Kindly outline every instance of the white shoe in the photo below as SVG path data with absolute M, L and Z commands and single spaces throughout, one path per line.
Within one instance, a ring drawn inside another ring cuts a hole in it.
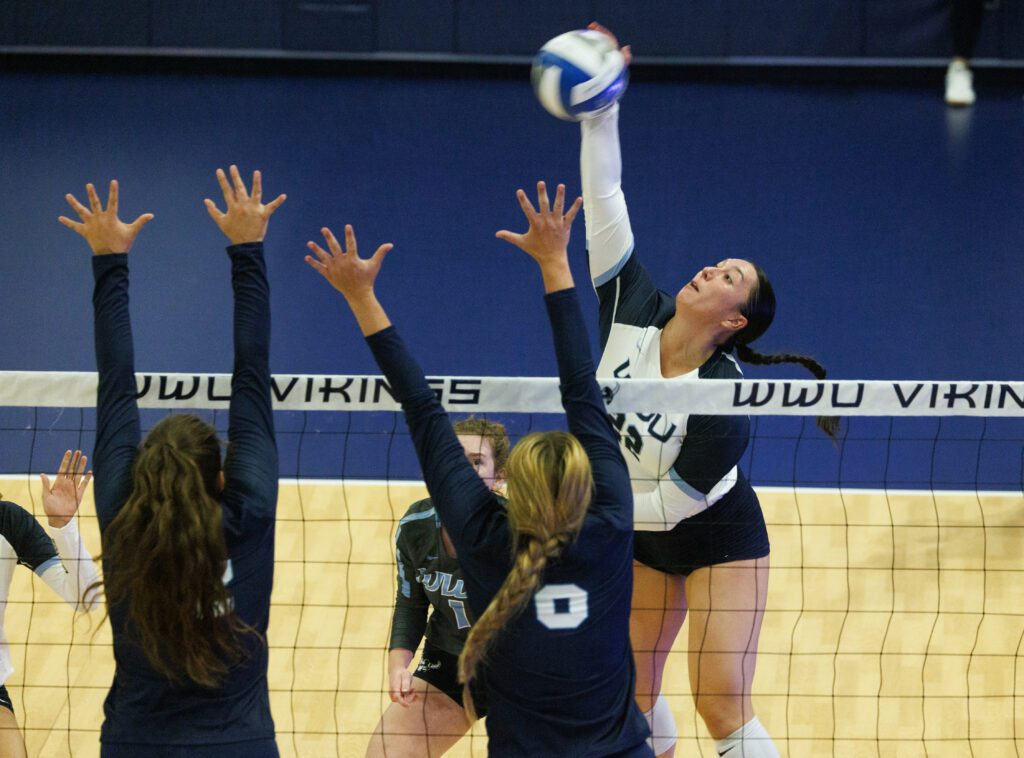
M 945 103 L 954 106 L 969 106 L 975 102 L 975 92 L 973 86 L 973 75 L 970 69 L 964 62 L 954 61 L 948 65 L 945 81 Z

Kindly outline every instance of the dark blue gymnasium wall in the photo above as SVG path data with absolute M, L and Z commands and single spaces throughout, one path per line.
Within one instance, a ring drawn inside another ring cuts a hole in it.
M 259 50 L 268 55 L 306 53 L 398 55 L 411 53 L 461 57 L 530 55 L 553 34 L 598 18 L 634 46 L 640 56 L 662 59 L 752 57 L 846 58 L 942 58 L 951 54 L 948 21 L 951 0 L 620 0 L 563 0 L 557 4 L 536 0 L 323 0 L 313 3 L 302 0 L 44 0 L 6 0 L 0 4 L 0 46 L 68 48 L 132 48 L 156 51 L 179 48 L 213 51 Z M 977 49 L 977 57 L 1010 61 L 1024 59 L 1024 11 L 1019 0 L 991 0 Z
M 155 212 L 131 254 L 133 314 L 139 370 L 226 372 L 230 370 L 230 287 L 222 237 L 204 210 L 202 197 L 218 198 L 213 169 L 236 161 L 244 170 L 263 169 L 266 193 L 288 192 L 290 198 L 271 222 L 267 250 L 273 309 L 272 370 L 282 373 L 377 373 L 343 301 L 301 259 L 320 226 L 354 223 L 364 253 L 384 241 L 394 242 L 378 292 L 430 374 L 549 375 L 555 371 L 537 274 L 525 255 L 494 239 L 494 230 L 525 226 L 513 193 L 541 178 L 578 190 L 578 128 L 547 116 L 534 101 L 525 70 L 520 81 L 417 78 L 25 73 L 0 76 L 0 266 L 4 319 L 0 343 L 2 369 L 92 370 L 91 271 L 86 243 L 56 222 L 67 190 L 83 195 L 85 181 L 121 180 L 123 216 Z M 983 91 L 973 110 L 947 110 L 938 91 L 911 88 L 717 85 L 635 81 L 624 99 L 621 126 L 627 192 L 639 255 L 666 290 L 678 287 L 703 266 L 729 256 L 753 258 L 769 270 L 781 305 L 774 326 L 758 345 L 763 351 L 792 350 L 815 354 L 836 378 L 1021 379 L 1024 229 L 1024 108 L 1019 90 Z M 752 452 L 754 481 L 865 484 L 942 481 L 1020 488 L 1020 426 L 990 423 L 983 433 L 976 422 L 897 422 L 919 441 L 899 449 L 851 440 L 841 454 L 814 431 L 782 421 L 768 426 Z M 388 470 L 385 437 L 346 446 L 343 437 L 326 434 L 301 441 L 297 431 L 344 431 L 351 420 L 314 415 L 281 419 L 284 472 L 323 476 L 416 474 L 405 443 L 395 443 L 404 457 Z M 4 444 L 4 469 L 18 471 L 79 440 L 77 429 L 92 422 L 75 411 L 40 415 L 36 446 L 29 431 Z M 577 222 L 571 250 L 578 282 L 586 283 L 582 224 Z M 4 428 L 27 428 L 24 413 L 5 410 Z M 747 372 L 754 376 L 800 376 L 793 366 Z M 596 299 L 585 291 L 585 305 L 596 321 Z

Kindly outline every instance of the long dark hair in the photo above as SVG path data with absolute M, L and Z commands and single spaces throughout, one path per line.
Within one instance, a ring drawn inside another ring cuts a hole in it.
M 216 687 L 227 673 L 244 655 L 240 635 L 256 632 L 232 612 L 231 599 L 223 580 L 228 554 L 222 527 L 222 512 L 217 497 L 221 466 L 219 441 L 213 426 L 193 415 L 171 415 L 156 425 L 145 439 L 134 463 L 132 493 L 103 535 L 104 589 L 109 609 L 126 606 L 138 644 L 155 670 L 176 683 L 187 679 L 205 687 Z
M 739 310 L 747 319 L 747 324 L 732 337 L 723 347 L 728 350 L 735 349 L 736 356 L 744 362 L 757 365 L 769 365 L 785 363 L 796 363 L 802 365 L 819 380 L 826 379 L 826 369 L 814 359 L 806 355 L 791 353 L 762 354 L 751 348 L 749 344 L 764 334 L 774 319 L 776 304 L 774 290 L 765 272 L 757 264 L 752 264 L 757 276 L 757 286 L 752 288 L 747 301 Z M 818 427 L 835 440 L 839 429 L 839 418 L 834 416 L 820 416 L 815 420 Z

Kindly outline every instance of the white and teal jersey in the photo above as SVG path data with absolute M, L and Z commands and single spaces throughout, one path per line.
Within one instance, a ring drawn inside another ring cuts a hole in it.
M 588 254 L 591 277 L 600 301 L 599 319 L 602 357 L 596 373 L 600 379 L 661 378 L 660 346 L 662 330 L 675 313 L 674 297 L 658 289 L 634 253 L 634 238 L 622 186 L 617 105 L 595 118 L 582 123 L 581 171 Z M 695 516 L 721 500 L 742 482 L 737 465 L 749 441 L 749 418 L 741 416 L 713 416 L 689 414 L 630 413 L 613 416 L 630 474 L 634 497 L 634 521 L 637 531 L 670 531 L 683 520 Z M 741 378 L 742 374 L 735 360 L 726 352 L 718 349 L 704 364 L 683 378 L 696 380 Z M 741 483 L 733 497 L 753 497 L 748 484 Z

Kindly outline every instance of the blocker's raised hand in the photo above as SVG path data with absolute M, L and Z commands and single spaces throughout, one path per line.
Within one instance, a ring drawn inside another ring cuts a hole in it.
M 236 165 L 231 165 L 229 169 L 231 177 L 231 184 L 222 169 L 217 169 L 216 176 L 222 192 L 226 206 L 226 212 L 221 212 L 210 198 L 204 200 L 208 213 L 232 244 L 239 244 L 262 241 L 266 234 L 270 217 L 287 198 L 283 193 L 265 206 L 262 202 L 262 178 L 259 170 L 254 171 L 253 176 L 251 193 L 247 190 Z
M 374 284 L 385 257 L 394 246 L 389 242 L 379 246 L 373 256 L 364 259 L 359 257 L 355 235 L 352 225 L 345 225 L 345 248 L 342 247 L 329 228 L 322 228 L 321 232 L 328 246 L 328 251 L 310 240 L 306 246 L 317 256 L 305 255 L 305 261 L 316 270 L 342 294 L 350 304 L 373 294 Z
M 88 209 L 72 194 L 64 195 L 67 202 L 78 215 L 82 222 L 77 222 L 65 216 L 59 216 L 58 221 L 85 238 L 94 254 L 98 255 L 122 253 L 127 253 L 131 248 L 140 230 L 154 217 L 152 213 L 144 213 L 127 225 L 118 218 L 119 189 L 117 181 L 113 179 L 110 183 L 106 210 L 104 209 L 92 182 L 86 185 L 87 196 L 89 203 Z
M 532 204 L 522 189 L 517 190 L 517 198 L 529 225 L 528 231 L 521 234 L 503 230 L 497 232 L 496 236 L 522 249 L 539 263 L 542 268 L 548 264 L 558 262 L 566 258 L 572 223 L 584 201 L 578 197 L 569 210 L 563 213 L 565 194 L 565 186 L 558 184 L 554 205 L 550 207 L 545 183 L 540 180 L 537 184 L 538 208 L 534 209 Z

